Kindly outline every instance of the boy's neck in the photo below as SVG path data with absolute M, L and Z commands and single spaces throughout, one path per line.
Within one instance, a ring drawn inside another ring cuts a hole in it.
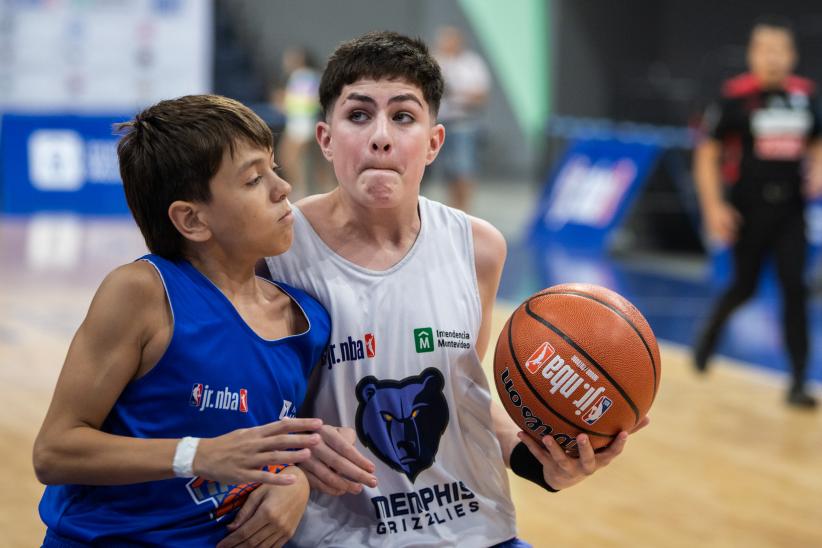
M 381 245 L 385 244 L 402 247 L 406 244 L 409 248 L 419 232 L 421 225 L 418 207 L 418 197 L 394 208 L 375 208 L 363 207 L 352 200 L 338 188 L 328 195 L 330 200 L 330 214 L 329 219 L 339 229 L 347 231 L 363 242 L 371 242 Z
M 318 235 L 335 253 L 360 266 L 374 270 L 385 270 L 400 261 L 414 245 L 421 228 L 421 221 L 418 209 L 418 200 L 397 208 L 383 209 L 360 207 L 342 197 L 338 189 L 327 194 L 308 198 L 297 204 Z
M 233 258 L 222 253 L 206 253 L 194 251 L 187 254 L 186 259 L 201 273 L 213 283 L 229 298 L 237 296 L 248 296 L 256 294 L 257 288 L 257 282 L 254 268 L 256 261 L 246 261 Z

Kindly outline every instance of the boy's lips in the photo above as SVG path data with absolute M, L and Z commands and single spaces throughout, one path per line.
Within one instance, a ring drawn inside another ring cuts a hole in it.
M 362 171 L 367 171 L 371 170 L 376 171 L 384 171 L 399 172 L 396 168 L 392 166 L 378 165 L 367 165 Z

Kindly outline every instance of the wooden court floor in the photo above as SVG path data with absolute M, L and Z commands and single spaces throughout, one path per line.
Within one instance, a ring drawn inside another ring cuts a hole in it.
M 705 379 L 696 377 L 689 367 L 687 350 L 671 345 L 662 345 L 662 386 L 651 413 L 652 425 L 631 438 L 623 455 L 606 469 L 565 492 L 551 495 L 512 475 L 512 489 L 517 508 L 520 536 L 539 547 L 693 547 L 822 547 L 822 412 L 802 412 L 789 409 L 782 404 L 784 378 L 741 364 L 721 360 Z M 19 226 L 4 224 L 0 228 L 0 452 L 4 464 L 0 472 L 0 547 L 38 546 L 45 530 L 37 515 L 37 503 L 42 492 L 31 468 L 31 446 L 45 412 L 71 336 L 83 317 L 95 287 L 109 269 L 140 254 L 141 244 L 134 234 L 106 226 L 80 228 L 79 243 L 65 236 L 43 236 L 42 246 L 80 246 L 80 263 L 34 250 Z M 495 312 L 495 333 L 500 329 L 511 308 L 503 303 Z

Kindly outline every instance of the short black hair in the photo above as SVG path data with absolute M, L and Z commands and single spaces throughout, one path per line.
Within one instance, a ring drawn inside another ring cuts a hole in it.
M 419 86 L 434 118 L 438 112 L 444 84 L 439 65 L 430 53 L 425 43 L 420 38 L 411 38 L 394 32 L 384 31 L 376 31 L 367 33 L 357 38 L 341 43 L 331 55 L 321 79 L 319 92 L 323 118 L 327 118 L 344 86 L 365 78 L 379 79 L 401 79 Z
M 794 40 L 796 35 L 794 25 L 790 18 L 784 16 L 772 14 L 767 14 L 765 15 L 761 15 L 756 18 L 751 29 L 751 36 L 758 29 L 763 27 L 782 30 L 788 33 Z
M 227 149 L 233 156 L 237 142 L 244 141 L 266 150 L 273 150 L 273 136 L 267 125 L 249 108 L 235 100 L 215 95 L 190 95 L 171 100 L 165 100 L 143 110 L 131 121 L 115 125 L 115 131 L 122 134 L 117 149 L 121 177 L 128 204 L 150 252 L 172 260 L 184 257 L 184 240 L 169 218 L 168 208 L 176 200 L 194 201 L 208 203 L 211 198 L 210 182 L 219 169 Z

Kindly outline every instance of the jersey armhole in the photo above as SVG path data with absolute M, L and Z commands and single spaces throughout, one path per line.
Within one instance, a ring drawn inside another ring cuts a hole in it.
M 174 308 L 165 278 L 157 264 L 152 261 L 150 257 L 143 257 L 138 259 L 151 265 L 159 278 L 163 286 L 165 297 L 165 301 L 171 315 L 171 332 L 166 347 L 158 358 L 155 364 L 141 375 L 132 379 L 131 383 L 136 383 L 141 382 L 152 374 L 163 361 L 167 354 L 173 343 L 176 331 L 176 318 Z
M 475 331 L 478 336 L 482 321 L 482 301 L 480 293 L 477 272 L 475 250 L 475 244 L 473 232 L 473 227 L 470 218 L 467 214 L 461 213 L 461 218 L 466 234 L 467 253 L 469 262 L 468 266 L 471 274 L 472 286 L 472 294 L 474 298 L 474 303 L 477 311 Z

